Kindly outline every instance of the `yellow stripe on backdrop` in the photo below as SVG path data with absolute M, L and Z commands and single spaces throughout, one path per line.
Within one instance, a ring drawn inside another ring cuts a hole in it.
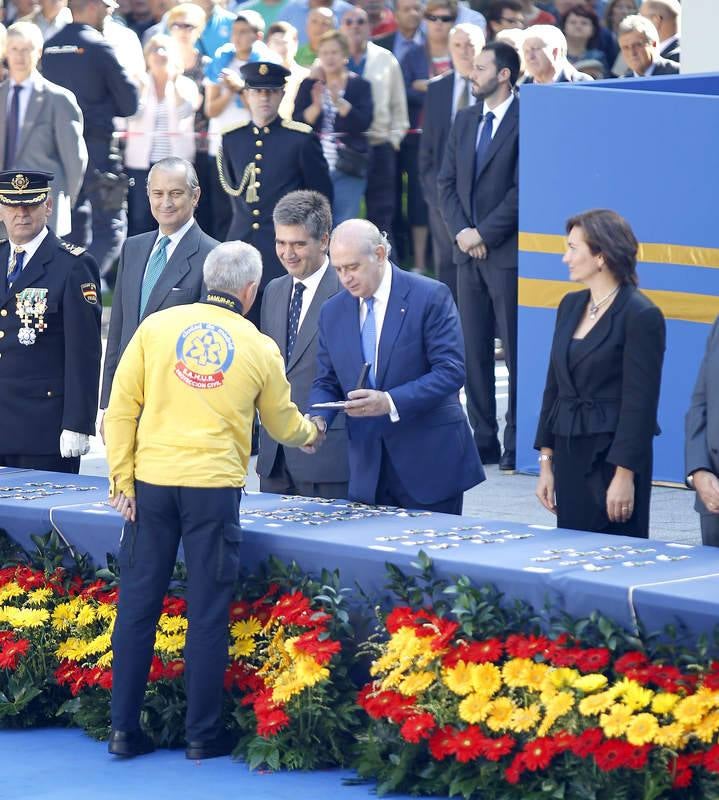
M 642 289 L 662 310 L 666 318 L 708 324 L 713 323 L 719 313 L 719 297 L 712 295 L 663 290 Z M 641 243 L 638 258 L 639 262 L 675 264 L 719 269 L 719 248 L 707 248 L 667 244 Z M 579 290 L 580 286 L 568 281 L 519 278 L 519 304 L 526 307 L 555 308 L 567 292 Z M 524 252 L 561 255 L 565 252 L 566 238 L 561 235 L 519 232 L 519 249 Z

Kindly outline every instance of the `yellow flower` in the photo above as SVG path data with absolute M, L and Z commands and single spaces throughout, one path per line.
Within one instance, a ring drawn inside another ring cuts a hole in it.
M 516 688 L 525 687 L 529 680 L 534 662 L 529 659 L 523 658 L 516 658 L 507 662 L 502 669 L 502 676 L 504 681 L 508 686 Z
M 719 728 L 719 711 L 711 711 L 700 723 L 698 723 L 695 727 L 693 732 L 695 736 L 705 743 L 708 744 L 712 742 L 714 735 Z
M 52 597 L 53 593 L 51 589 L 47 588 L 39 588 L 30 592 L 25 603 L 26 605 L 37 606 L 43 605 Z
M 418 695 L 425 691 L 435 680 L 435 675 L 431 672 L 426 671 L 408 675 L 400 684 L 398 688 L 401 694 L 408 696 Z
M 181 616 L 171 616 L 166 614 L 162 614 L 159 620 L 158 625 L 159 629 L 166 634 L 173 634 L 187 631 L 188 620 Z
M 59 605 L 54 609 L 52 617 L 52 625 L 55 630 L 59 631 L 63 631 L 69 628 L 75 621 L 76 615 L 79 607 L 78 598 L 76 598 L 71 601 Z
M 509 726 L 512 715 L 516 708 L 511 698 L 501 697 L 488 703 L 488 714 L 485 723 L 491 730 L 496 732 L 505 729 Z
M 626 737 L 630 744 L 640 746 L 652 742 L 659 726 L 655 717 L 649 713 L 641 713 L 631 719 L 627 726 L 626 731 Z
M 97 665 L 104 668 L 108 668 L 111 666 L 113 657 L 113 651 L 109 649 L 106 653 L 97 659 Z
M 586 694 L 590 694 L 604 688 L 608 683 L 606 676 L 597 673 L 594 673 L 581 676 L 574 681 L 572 687 Z
M 562 689 L 573 685 L 574 681 L 581 675 L 578 671 L 570 668 L 563 667 L 549 670 L 545 677 L 543 688 L 546 690 L 552 687 L 556 689 Z
M 273 687 L 272 698 L 276 703 L 286 703 L 294 696 L 300 693 L 304 690 L 305 686 L 300 680 L 285 672 L 285 680 L 279 682 Z
M 85 648 L 85 643 L 81 640 L 75 637 L 70 637 L 59 644 L 56 650 L 56 654 L 59 658 L 74 661 L 80 661 L 84 658 Z
M 255 651 L 256 647 L 255 642 L 250 639 L 238 639 L 232 643 L 229 649 L 229 653 L 234 659 L 241 658 L 251 655 Z
M 600 715 L 600 725 L 607 737 L 618 737 L 624 734 L 628 725 L 632 718 L 632 710 L 627 706 L 621 703 L 618 703 L 611 707 L 610 712 Z
M 601 713 L 607 711 L 612 704 L 613 700 L 608 692 L 601 693 L 587 696 L 580 701 L 578 707 L 581 714 L 585 716 L 593 716 Z
M 20 596 L 24 594 L 24 590 L 15 582 L 9 582 L 0 589 L 0 603 L 4 603 L 6 601 Z
M 478 693 L 490 697 L 496 693 L 501 687 L 501 674 L 499 669 L 492 663 L 472 664 L 471 675 L 471 680 L 473 688 Z
M 86 656 L 106 652 L 111 646 L 111 638 L 109 634 L 105 633 L 98 636 L 86 643 L 84 655 Z
M 50 618 L 50 614 L 47 609 L 25 608 L 20 609 L 9 606 L 0 609 L 3 613 L 4 620 L 15 629 L 28 629 L 42 627 Z
M 87 603 L 82 605 L 77 614 L 76 623 L 79 626 L 87 626 L 91 624 L 95 621 L 97 615 L 93 606 Z
M 239 620 L 233 623 L 230 630 L 231 635 L 235 638 L 250 638 L 255 636 L 261 632 L 262 628 L 260 621 L 255 617 L 251 617 L 245 620 Z
M 540 663 L 532 663 L 530 667 L 527 670 L 526 681 L 526 685 L 530 690 L 541 691 L 546 676 L 551 669 L 548 665 Z
M 559 693 L 546 704 L 546 711 L 544 719 L 537 732 L 537 736 L 545 736 L 556 721 L 567 713 L 573 708 L 575 700 L 574 696 L 568 691 L 564 691 Z
M 405 670 L 401 668 L 397 668 L 390 671 L 385 677 L 381 683 L 382 690 L 385 690 L 397 687 L 406 676 Z
M 533 704 L 525 708 L 516 708 L 511 715 L 509 727 L 514 732 L 525 732 L 530 730 L 538 723 L 540 716 L 540 708 L 538 704 Z
M 330 675 L 329 670 L 321 665 L 308 655 L 303 655 L 298 657 L 295 663 L 296 673 L 299 680 L 303 682 L 305 686 L 312 686 L 324 680 L 328 679 Z
M 683 725 L 675 722 L 665 726 L 660 726 L 654 736 L 654 741 L 657 745 L 670 748 L 676 750 L 682 748 L 684 744 L 685 734 L 685 729 Z
M 98 605 L 96 612 L 98 619 L 104 621 L 110 621 L 114 622 L 117 614 L 117 605 L 103 603 Z
M 471 724 L 476 724 L 485 719 L 489 711 L 489 696 L 478 693 L 473 693 L 466 696 L 459 704 L 458 711 L 459 715 L 462 720 Z
M 716 692 L 706 687 L 700 687 L 694 695 L 701 701 L 704 702 L 706 709 L 719 706 L 719 692 Z
M 673 715 L 676 720 L 687 726 L 697 725 L 703 716 L 706 709 L 706 704 L 704 700 L 696 695 L 691 695 L 680 700 L 673 708 Z
M 654 696 L 654 692 L 636 683 L 632 684 L 624 693 L 623 702 L 633 710 L 640 710 L 648 706 L 651 702 Z
M 665 714 L 672 710 L 672 709 L 680 699 L 679 695 L 671 693 L 657 693 L 652 700 L 651 709 L 654 714 Z
M 457 665 L 451 668 L 443 669 L 442 674 L 443 683 L 455 694 L 462 696 L 469 694 L 475 690 L 473 679 L 474 674 L 473 665 L 468 664 L 460 660 Z
M 156 633 L 155 650 L 159 653 L 171 656 L 180 654 L 184 647 L 185 643 L 185 634 L 181 633 L 169 635 Z

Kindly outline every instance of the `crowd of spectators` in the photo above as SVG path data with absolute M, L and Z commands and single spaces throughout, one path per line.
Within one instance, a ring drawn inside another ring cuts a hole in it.
M 456 71 L 466 76 L 459 44 L 474 50 L 497 38 L 512 44 L 521 56 L 520 84 L 678 73 L 681 6 L 677 0 L 471 0 L 355 0 L 200 0 L 179 3 L 174 0 L 6 0 L 0 38 L 4 77 L 13 87 L 15 79 L 7 74 L 6 29 L 21 21 L 37 27 L 46 51 L 36 70 L 74 94 L 84 116 L 90 163 L 73 221 L 71 241 L 85 246 L 94 240 L 111 254 L 98 259 L 109 284 L 120 238 L 149 230 L 153 225 L 145 189 L 148 170 L 165 156 L 180 156 L 195 163 L 202 191 L 197 217 L 202 228 L 222 242 L 230 225 L 230 208 L 219 180 L 215 161 L 222 131 L 249 119 L 239 69 L 249 61 L 273 61 L 291 71 L 279 115 L 309 124 L 320 138 L 335 190 L 333 209 L 337 223 L 362 213 L 390 236 L 402 266 L 441 277 L 453 271 L 438 261 L 449 253 L 438 219 L 437 199 L 425 176 L 437 172 L 441 164 L 426 165 L 421 178 L 420 156 L 430 90 L 434 82 Z M 98 30 L 117 64 L 98 52 L 92 70 L 68 76 L 68 53 L 78 22 Z M 469 82 L 451 113 L 473 102 Z M 129 177 L 126 208 L 110 208 L 122 194 L 124 176 Z M 40 38 L 14 31 L 29 40 L 28 49 L 36 51 Z M 112 137 L 96 136 L 96 128 L 115 131 Z M 95 191 L 104 174 L 106 183 L 102 197 Z M 8 123 L 10 100 L 0 112 Z M 4 169 L 18 167 L 4 155 Z M 25 109 L 19 102 L 20 124 Z

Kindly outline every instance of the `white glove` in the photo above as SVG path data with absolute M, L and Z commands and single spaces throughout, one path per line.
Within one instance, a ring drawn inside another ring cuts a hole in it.
M 62 458 L 78 457 L 84 455 L 89 452 L 90 447 L 89 440 L 89 435 L 67 430 L 63 430 L 61 434 L 59 446 Z

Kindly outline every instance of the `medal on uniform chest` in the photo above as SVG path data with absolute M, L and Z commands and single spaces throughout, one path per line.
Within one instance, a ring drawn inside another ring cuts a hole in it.
M 47 288 L 29 288 L 16 293 L 16 312 L 22 324 L 18 334 L 18 339 L 21 344 L 29 346 L 35 343 L 37 334 L 42 332 L 47 328 L 47 324 L 44 320 L 44 316 L 47 311 Z

